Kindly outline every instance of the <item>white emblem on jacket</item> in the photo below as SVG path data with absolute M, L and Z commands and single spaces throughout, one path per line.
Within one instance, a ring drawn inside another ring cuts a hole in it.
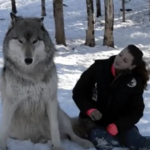
M 133 78 L 127 85 L 130 87 L 135 87 L 137 84 L 137 82 L 135 78 Z
M 92 99 L 93 101 L 97 101 L 98 97 L 97 84 L 98 83 L 95 83 L 92 93 Z

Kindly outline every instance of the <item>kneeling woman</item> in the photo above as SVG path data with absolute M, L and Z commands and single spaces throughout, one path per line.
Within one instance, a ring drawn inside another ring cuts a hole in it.
M 83 73 L 73 89 L 73 99 L 80 110 L 80 119 L 85 119 L 89 118 L 96 126 L 90 130 L 88 134 L 89 136 L 88 138 L 93 142 L 98 150 L 111 150 L 118 145 L 119 147 L 123 146 L 127 147 L 132 150 L 139 150 L 145 148 L 150 149 L 150 137 L 144 137 L 140 134 L 138 129 L 135 125 L 140 119 L 143 115 L 144 108 L 143 95 L 144 90 L 147 86 L 147 81 L 149 80 L 149 76 L 146 64 L 143 59 L 143 53 L 139 48 L 134 45 L 129 45 L 124 49 L 116 56 L 111 56 L 110 58 L 101 60 L 97 60 Z

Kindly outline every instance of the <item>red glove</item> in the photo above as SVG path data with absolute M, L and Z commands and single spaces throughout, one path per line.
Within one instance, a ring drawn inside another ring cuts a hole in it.
M 111 124 L 107 126 L 107 130 L 110 134 L 114 136 L 118 134 L 118 130 L 116 125 L 115 124 Z
M 89 110 L 85 113 L 94 121 L 97 121 L 101 119 L 102 118 L 102 114 L 96 109 L 93 108 Z
M 86 113 L 89 117 L 93 111 L 98 110 L 93 108 L 91 109 L 89 109 Z

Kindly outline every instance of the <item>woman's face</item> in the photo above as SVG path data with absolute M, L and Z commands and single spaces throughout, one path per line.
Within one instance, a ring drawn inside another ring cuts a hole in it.
M 136 65 L 132 65 L 132 63 L 134 59 L 134 58 L 131 54 L 131 52 L 130 54 L 127 48 L 126 48 L 122 50 L 116 57 L 113 64 L 115 68 L 115 69 L 122 70 L 126 70 L 127 69 L 132 70 L 135 66 Z

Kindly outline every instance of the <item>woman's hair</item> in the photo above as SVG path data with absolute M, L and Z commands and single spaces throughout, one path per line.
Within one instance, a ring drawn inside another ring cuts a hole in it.
M 143 87 L 145 90 L 147 86 L 147 82 L 149 79 L 149 71 L 148 66 L 144 60 L 143 59 L 143 53 L 139 48 L 134 45 L 128 45 L 127 48 L 131 54 L 134 58 L 133 63 L 133 65 L 136 65 L 135 69 L 132 70 L 134 71 L 141 75 L 143 79 Z

